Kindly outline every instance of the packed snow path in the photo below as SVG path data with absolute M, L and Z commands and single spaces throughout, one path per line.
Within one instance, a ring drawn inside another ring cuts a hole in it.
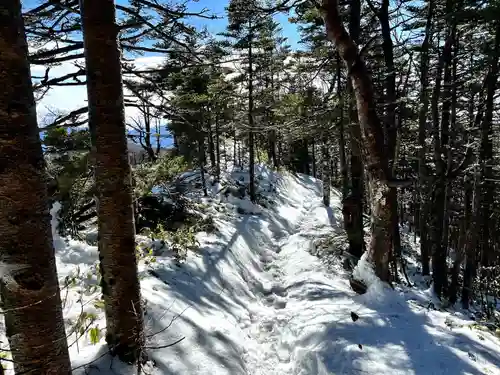
M 219 229 L 219 233 L 199 235 L 200 251 L 189 253 L 186 263 L 179 267 L 175 265 L 170 254 L 158 257 L 153 272 L 144 265 L 141 269 L 141 288 L 146 301 L 146 325 L 148 337 L 148 350 L 155 365 L 147 369 L 149 374 L 162 375 L 291 375 L 410 374 L 421 375 L 500 374 L 500 341 L 491 333 L 469 328 L 471 322 L 465 314 L 427 309 L 432 296 L 429 290 L 409 289 L 386 290 L 380 287 L 371 289 L 366 295 L 358 296 L 350 288 L 347 275 L 340 266 L 326 265 L 309 253 L 314 239 L 340 230 L 341 216 L 339 197 L 332 192 L 332 209 L 322 206 L 320 182 L 308 176 L 280 175 L 263 168 L 259 172 L 264 182 L 273 182 L 278 191 L 271 199 L 276 203 L 267 210 L 252 206 L 248 201 L 233 200 L 231 204 L 220 204 L 217 199 L 207 202 Z M 58 269 L 62 276 L 78 264 L 85 272 L 85 251 L 95 256 L 96 249 L 74 241 L 66 244 L 58 243 Z M 78 350 L 70 348 L 74 366 L 82 365 L 100 356 L 106 349 L 102 339 L 98 345 L 80 342 Z M 134 370 L 103 359 L 93 363 L 93 367 L 83 367 L 74 374 L 135 374 Z M 66 319 L 78 317 L 81 304 L 70 301 L 65 308 Z M 241 215 L 236 208 L 254 211 L 254 215 Z M 177 345 L 167 346 L 181 339 Z M 101 327 L 104 322 L 101 312 Z

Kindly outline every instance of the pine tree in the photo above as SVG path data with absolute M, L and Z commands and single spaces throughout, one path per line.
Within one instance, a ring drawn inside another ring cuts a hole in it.
M 227 9 L 229 22 L 228 31 L 225 35 L 234 39 L 233 48 L 237 50 L 244 50 L 246 54 L 246 58 L 244 66 L 246 66 L 246 75 L 245 79 L 246 83 L 248 111 L 247 109 L 248 129 L 249 167 L 249 190 L 250 198 L 254 203 L 256 199 L 255 174 L 255 134 L 254 123 L 255 119 L 254 96 L 254 84 L 255 76 L 254 65 L 255 63 L 254 58 L 257 31 L 262 25 L 257 0 L 231 0 Z

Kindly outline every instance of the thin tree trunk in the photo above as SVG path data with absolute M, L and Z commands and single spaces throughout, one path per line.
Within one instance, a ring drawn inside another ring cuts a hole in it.
M 349 183 L 348 178 L 348 167 L 346 162 L 345 141 L 344 118 L 343 104 L 340 107 L 340 114 L 338 118 L 339 134 L 339 158 L 341 178 L 342 194 L 342 198 L 345 199 L 348 194 L 348 187 Z M 336 55 L 337 71 L 336 70 L 337 82 L 337 99 L 342 102 L 341 69 L 341 60 L 340 56 L 337 51 Z
M 215 136 L 216 158 L 216 169 L 215 173 L 216 177 L 216 182 L 220 181 L 221 167 L 221 163 L 220 136 L 220 129 L 219 118 L 219 114 L 217 111 L 215 119 Z
M 457 300 L 457 295 L 459 286 L 458 283 L 460 268 L 465 256 L 470 238 L 469 234 L 472 229 L 470 225 L 471 215 L 471 208 L 472 186 L 468 176 L 465 176 L 464 181 L 464 214 L 460 221 L 460 230 L 459 234 L 458 245 L 455 249 L 456 253 L 456 257 L 453 263 L 450 288 L 449 293 L 449 299 L 451 304 L 455 304 Z
M 2 48 L 0 55 L 0 80 L 2 87 L 0 93 L 0 259 L 6 268 L 2 277 L 0 288 L 5 325 L 5 333 L 9 343 L 16 374 L 72 374 L 65 333 L 59 285 L 57 276 L 45 179 L 45 166 L 37 124 L 36 113 L 28 59 L 28 52 L 20 1 L 16 0 L 5 0 L 0 5 L 0 44 Z
M 208 145 L 208 150 L 210 158 L 210 162 L 212 171 L 212 173 L 215 173 L 216 169 L 216 158 L 215 145 L 212 128 L 211 117 L 211 112 L 207 110 L 207 119 L 208 119 L 207 123 Z
M 253 37 L 251 33 L 249 36 L 248 57 L 249 64 L 248 93 L 248 112 L 249 134 L 249 192 L 251 202 L 256 202 L 255 177 L 255 156 L 254 133 L 254 123 L 253 112 L 254 108 L 253 97 L 253 67 L 252 44 L 252 39 Z M 249 29 L 252 30 L 251 22 L 249 19 Z
M 467 186 L 468 184 L 467 175 L 464 179 L 464 217 L 458 219 L 459 223 L 458 233 L 452 233 L 456 231 L 451 226 L 451 221 L 449 212 L 449 204 L 453 190 L 451 181 L 448 178 L 447 185 L 447 205 L 446 209 L 447 213 L 445 220 L 444 242 L 448 237 L 448 233 L 452 234 L 449 239 L 454 243 L 447 247 L 455 249 L 455 257 L 452 268 L 451 281 L 448 292 L 448 298 L 453 305 L 457 301 L 458 281 L 458 276 L 464 256 L 464 245 L 465 233 L 468 228 L 469 212 L 469 194 Z M 460 129 L 457 129 L 457 89 L 456 85 L 457 79 L 457 58 L 459 46 L 459 38 L 457 34 L 455 42 L 455 57 L 452 66 L 452 91 L 451 114 L 451 135 L 454 135 Z M 448 153 L 448 176 L 452 169 L 451 165 L 452 155 L 450 146 Z M 450 144 L 456 141 L 454 136 Z M 463 223 L 467 220 L 467 224 Z
M 233 133 L 233 163 L 235 167 L 237 164 L 238 158 L 237 160 L 238 155 L 237 140 L 236 128 L 234 126 Z
M 375 273 L 381 280 L 389 281 L 389 250 L 391 243 L 392 224 L 391 219 L 392 210 L 390 196 L 390 188 L 388 184 L 388 159 L 384 145 L 384 136 L 383 127 L 376 112 L 374 95 L 372 83 L 367 68 L 359 53 L 358 49 L 351 39 L 344 27 L 339 12 L 337 0 L 323 0 L 322 5 L 323 17 L 326 24 L 328 37 L 335 43 L 348 68 L 357 102 L 358 115 L 363 137 L 362 140 L 367 162 L 371 197 L 371 238 L 370 245 L 366 255 L 366 260 L 373 266 Z
M 311 143 L 311 147 L 312 153 L 311 152 L 312 160 L 312 175 L 315 179 L 317 177 L 316 164 L 316 155 L 315 144 L 314 139 Z
M 107 324 L 106 339 L 112 354 L 127 362 L 135 362 L 143 357 L 144 334 L 143 329 L 143 318 L 135 246 L 135 232 L 132 200 L 131 170 L 128 162 L 122 79 L 121 74 L 121 58 L 117 38 L 119 30 L 115 21 L 115 8 L 113 0 L 81 0 L 80 4 L 83 28 L 89 110 L 89 125 L 93 134 L 92 145 L 95 155 L 95 174 L 98 197 L 99 256 L 102 279 L 101 283 Z
M 322 151 L 322 169 L 323 191 L 323 201 L 324 205 L 328 207 L 330 206 L 331 182 L 331 175 L 330 160 L 328 139 L 326 135 L 323 136 Z
M 199 136 L 198 147 L 199 158 L 200 174 L 202 186 L 202 189 L 205 197 L 209 196 L 208 195 L 206 180 L 205 173 L 205 155 L 203 135 Z
M 160 137 L 161 139 L 160 120 L 158 119 L 157 118 L 155 126 L 156 138 L 156 146 L 155 155 L 157 159 L 160 154 L 161 146 L 161 142 Z
M 274 120 L 270 122 L 271 129 L 268 133 L 268 144 L 270 160 L 273 164 L 274 168 L 278 168 L 279 165 L 276 153 L 276 144 L 277 132 L 274 128 L 275 125 Z M 271 70 L 271 81 L 270 83 L 272 92 L 274 93 L 275 91 L 274 78 L 274 74 Z
M 465 253 L 466 257 L 466 263 L 464 273 L 464 277 L 461 300 L 463 308 L 468 309 L 470 300 L 472 296 L 473 279 L 476 275 L 477 265 L 477 258 L 476 247 L 478 240 L 478 236 L 477 225 L 479 221 L 480 209 L 480 172 L 475 171 L 474 176 L 474 181 L 472 207 L 472 213 L 470 229 L 467 234 Z
M 420 65 L 420 82 L 421 86 L 420 97 L 418 141 L 419 148 L 418 155 L 418 173 L 419 177 L 418 190 L 418 201 L 416 206 L 418 210 L 415 215 L 416 219 L 415 225 L 420 235 L 421 260 L 422 266 L 422 275 L 430 275 L 429 252 L 427 224 L 428 204 L 427 199 L 428 193 L 425 188 L 425 184 L 426 172 L 425 167 L 426 145 L 426 130 L 427 116 L 429 101 L 429 95 L 428 91 L 429 85 L 429 50 L 431 39 L 432 23 L 434 12 L 434 0 L 430 0 L 428 7 L 427 17 L 424 40 L 421 46 Z
M 152 133 L 151 132 L 151 116 L 149 104 L 144 101 L 142 110 L 145 128 L 145 132 L 144 139 L 145 143 L 143 146 L 148 156 L 148 160 L 152 162 L 156 161 L 156 155 L 153 149 L 151 138 Z

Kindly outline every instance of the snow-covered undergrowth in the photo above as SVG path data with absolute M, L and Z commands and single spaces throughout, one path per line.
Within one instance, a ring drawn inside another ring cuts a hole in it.
M 142 294 L 145 299 L 147 346 L 152 363 L 144 369 L 147 373 L 167 375 L 263 375 L 402 374 L 430 375 L 435 374 L 500 374 L 500 342 L 492 333 L 470 329 L 471 322 L 463 313 L 432 310 L 427 308 L 432 296 L 429 290 L 373 287 L 364 295 L 356 295 L 350 288 L 347 274 L 340 265 L 326 264 L 310 253 L 316 239 L 341 230 L 341 219 L 339 193 L 332 192 L 332 208 L 325 208 L 321 202 L 321 182 L 303 175 L 281 174 L 259 165 L 258 169 L 261 185 L 275 188 L 275 192 L 269 194 L 268 208 L 256 207 L 248 201 L 229 196 L 228 200 L 215 194 L 219 187 L 213 187 L 209 198 L 198 198 L 207 204 L 207 213 L 213 216 L 219 232 L 198 234 L 200 250 L 188 253 L 186 262 L 178 267 L 169 254 L 157 256 L 154 264 L 140 264 Z M 96 276 L 97 248 L 78 241 L 62 239 L 54 232 L 59 275 L 72 360 L 78 374 L 134 374 L 134 369 L 108 359 L 102 333 L 105 325 Z M 86 321 L 94 329 L 93 335 L 79 333 Z M 86 312 L 88 320 L 81 322 L 82 312 Z M 243 171 L 231 178 L 245 177 Z M 76 271 L 85 277 L 74 278 Z M 182 339 L 176 346 L 167 345 Z

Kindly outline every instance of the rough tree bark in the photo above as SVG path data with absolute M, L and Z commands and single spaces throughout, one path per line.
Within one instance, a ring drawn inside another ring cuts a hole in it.
M 335 43 L 340 55 L 346 63 L 353 87 L 357 104 L 358 116 L 362 134 L 361 144 L 362 144 L 368 173 L 371 198 L 371 239 L 369 248 L 367 249 L 366 260 L 372 264 L 376 275 L 383 281 L 389 281 L 389 251 L 391 243 L 392 223 L 392 210 L 390 196 L 388 161 L 387 153 L 384 147 L 384 134 L 382 125 L 376 111 L 372 82 L 365 64 L 360 55 L 357 47 L 353 42 L 343 25 L 338 7 L 337 0 L 322 0 L 321 11 L 326 25 L 328 38 Z
M 364 200 L 364 180 L 362 159 L 361 132 L 357 112 L 354 106 L 353 99 L 353 87 L 348 79 L 347 86 L 347 95 L 349 98 L 349 119 L 350 123 L 349 127 L 350 145 L 350 159 L 351 185 L 350 189 L 343 197 L 343 208 L 344 226 L 347 234 L 349 245 L 349 252 L 354 262 L 358 262 L 365 250 L 363 218 Z M 349 34 L 354 44 L 358 43 L 360 31 L 361 7 L 361 0 L 353 0 L 350 3 L 349 18 Z
M 121 58 L 117 40 L 119 29 L 115 22 L 115 8 L 113 0 L 80 0 L 84 40 L 89 108 L 89 124 L 92 135 L 92 147 L 95 154 L 95 176 L 98 195 L 98 212 L 99 252 L 102 280 L 101 284 L 104 299 L 107 326 L 106 339 L 112 354 L 127 362 L 134 362 L 142 358 L 144 340 L 143 319 L 135 249 L 135 235 L 132 199 L 131 172 L 127 155 L 127 144 L 125 134 L 125 120 L 121 71 Z
M 36 112 L 28 60 L 28 50 L 19 0 L 7 0 L 0 3 L 0 199 L 0 260 L 8 270 L 2 276 L 0 288 L 6 333 L 10 346 L 15 372 L 19 374 L 29 373 L 48 374 L 71 374 L 71 365 L 68 353 L 55 260 L 45 179 L 45 165 L 37 125 Z

